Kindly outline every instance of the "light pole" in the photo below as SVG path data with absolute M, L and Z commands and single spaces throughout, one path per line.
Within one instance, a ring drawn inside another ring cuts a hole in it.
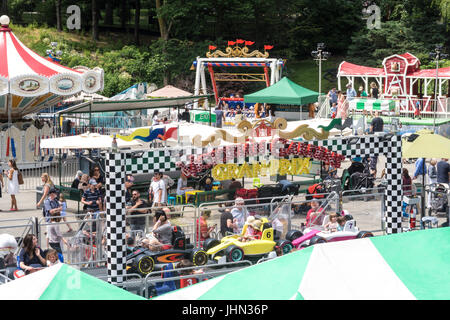
M 323 50 L 325 49 L 325 43 L 319 43 L 317 44 L 317 48 L 316 50 L 311 52 L 311 54 L 314 59 L 314 60 L 319 61 L 319 97 L 320 99 L 321 91 L 321 71 L 322 73 L 321 66 L 321 62 L 327 60 L 331 55 L 331 53 Z
M 442 53 L 442 50 L 443 46 L 441 45 L 436 45 L 435 47 L 435 51 L 430 53 L 429 54 L 430 58 L 434 59 L 436 63 L 436 72 L 434 96 L 434 103 L 433 124 L 433 131 L 435 131 L 436 114 L 438 105 L 437 90 L 438 84 L 439 78 L 438 80 L 439 61 L 440 59 L 444 59 L 448 57 L 448 54 L 446 54 Z

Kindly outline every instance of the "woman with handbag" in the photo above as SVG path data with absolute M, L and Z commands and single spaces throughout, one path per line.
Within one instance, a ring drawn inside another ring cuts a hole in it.
M 10 211 L 16 211 L 18 210 L 17 205 L 17 201 L 16 196 L 19 192 L 19 181 L 18 177 L 19 171 L 16 164 L 15 160 L 10 160 L 8 161 L 8 165 L 10 168 L 8 171 L 7 175 L 8 179 L 8 193 L 10 194 L 11 198 L 11 206 Z

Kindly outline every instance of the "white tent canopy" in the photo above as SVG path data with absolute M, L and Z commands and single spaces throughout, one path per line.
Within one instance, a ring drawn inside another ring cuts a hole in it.
M 97 133 L 86 133 L 81 135 L 73 136 L 68 136 L 56 138 L 45 139 L 41 140 L 40 147 L 42 149 L 104 149 L 111 148 L 113 137 L 105 135 L 101 135 Z M 127 148 L 140 147 L 143 145 L 138 141 L 134 140 L 129 142 L 119 139 L 116 139 L 117 141 L 118 148 Z

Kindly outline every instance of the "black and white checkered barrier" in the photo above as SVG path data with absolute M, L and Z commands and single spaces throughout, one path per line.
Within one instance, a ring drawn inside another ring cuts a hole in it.
M 126 274 L 126 220 L 125 197 L 125 153 L 109 153 L 106 155 L 105 166 L 106 178 L 105 176 L 106 200 L 106 234 L 107 258 L 108 282 L 118 285 L 122 283 Z
M 125 187 L 124 183 L 126 174 L 149 173 L 156 171 L 166 172 L 180 169 L 176 167 L 176 161 L 190 162 L 190 156 L 204 154 L 210 152 L 214 148 L 194 148 L 154 150 L 145 152 L 139 157 L 126 157 L 126 153 L 115 153 L 107 154 L 106 165 L 106 196 L 107 230 L 108 276 L 108 281 L 117 284 L 122 282 L 126 272 L 126 253 L 125 232 L 126 225 L 125 214 Z M 402 167 L 402 145 L 401 136 L 397 135 L 390 136 L 382 134 L 380 135 L 372 135 L 349 137 L 338 137 L 325 140 L 311 141 L 315 145 L 325 147 L 330 151 L 338 153 L 348 158 L 385 155 L 387 159 L 386 170 L 387 187 L 385 193 L 385 200 L 386 214 L 385 218 L 387 234 L 398 233 L 402 232 L 401 210 L 402 206 L 402 181 L 401 177 Z M 257 161 L 268 159 L 269 148 L 268 144 L 265 154 L 250 156 L 245 156 L 235 159 L 230 163 L 239 163 Z
M 401 218 L 402 212 L 402 143 L 400 135 L 389 136 L 384 134 L 372 135 L 350 137 L 333 138 L 326 140 L 313 141 L 315 145 L 326 147 L 329 150 L 343 155 L 349 158 L 369 156 L 375 156 L 386 155 L 386 173 L 387 187 L 385 191 L 385 201 L 386 213 L 385 218 L 387 234 L 398 233 L 402 232 L 402 223 Z

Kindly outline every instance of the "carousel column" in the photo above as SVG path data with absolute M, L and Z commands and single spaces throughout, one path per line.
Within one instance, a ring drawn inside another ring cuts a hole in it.
M 402 145 L 401 136 L 396 134 L 392 138 L 389 144 L 388 151 L 386 154 L 386 172 L 387 186 L 385 190 L 385 206 L 386 210 L 385 214 L 386 230 L 386 234 L 398 233 L 402 232 Z
M 108 282 L 119 286 L 124 280 L 126 273 L 126 242 L 125 238 L 126 226 L 125 191 L 125 153 L 116 152 L 118 153 L 107 153 L 105 162 L 106 184 L 106 216 L 107 258 Z

